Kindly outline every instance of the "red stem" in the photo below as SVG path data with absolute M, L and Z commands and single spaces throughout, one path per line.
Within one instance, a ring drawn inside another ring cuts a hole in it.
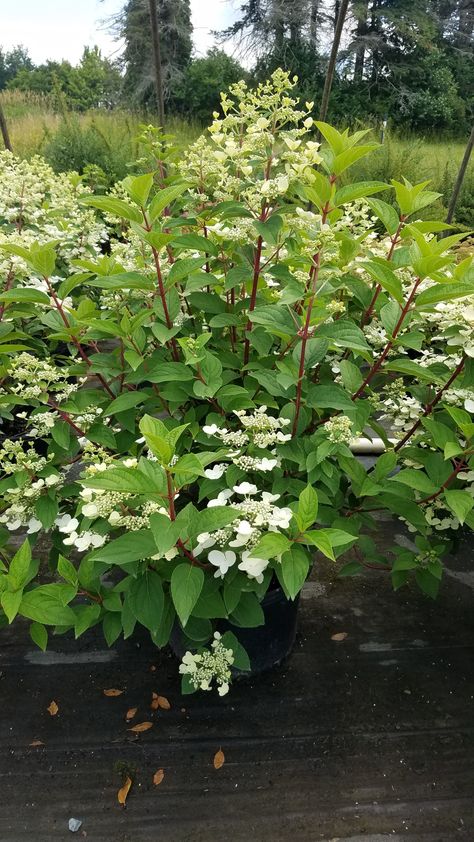
M 262 236 L 258 236 L 257 245 L 254 261 L 254 267 L 252 289 L 249 309 L 249 313 L 253 312 L 255 307 L 260 270 L 260 266 L 263 242 Z M 248 336 L 246 336 L 244 350 L 244 366 L 248 364 L 250 351 L 250 340 Z M 246 326 L 246 333 L 252 330 L 252 322 L 249 316 Z
M 395 452 L 401 449 L 417 430 L 421 424 L 421 419 L 429 415 L 441 399 L 444 393 L 450 386 L 462 371 L 465 363 L 465 357 L 463 357 L 457 366 L 449 379 L 436 394 L 434 398 L 425 408 L 421 416 L 413 425 L 400 442 L 395 446 L 394 450 Z
M 387 261 L 391 261 L 393 256 L 394 250 L 400 239 L 400 234 L 404 224 L 406 217 L 405 215 L 400 215 L 400 219 L 399 224 L 395 233 L 391 239 L 391 246 L 387 256 Z M 378 283 L 375 288 L 374 294 L 369 306 L 362 317 L 361 326 L 362 327 L 367 323 L 372 313 L 379 295 L 382 290 L 382 286 Z
M 385 359 L 392 348 L 395 340 L 400 330 L 412 303 L 419 285 L 422 279 L 417 278 L 415 282 L 408 298 L 403 308 L 398 321 L 393 331 L 391 339 L 388 342 L 379 357 L 370 370 L 365 379 L 359 388 L 351 397 L 353 401 L 361 396 L 370 382 L 381 367 Z

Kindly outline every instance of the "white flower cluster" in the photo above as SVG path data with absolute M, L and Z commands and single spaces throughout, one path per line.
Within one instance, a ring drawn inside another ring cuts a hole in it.
M 239 513 L 231 524 L 214 532 L 205 532 L 198 535 L 198 544 L 193 551 L 196 556 L 204 550 L 217 546 L 222 549 L 210 551 L 208 555 L 209 562 L 216 567 L 215 578 L 223 578 L 230 568 L 237 563 L 236 549 L 240 552 L 241 560 L 237 568 L 259 582 L 263 582 L 263 574 L 269 564 L 269 560 L 252 556 L 252 548 L 256 546 L 261 536 L 266 532 L 276 532 L 289 528 L 292 515 L 291 509 L 274 505 L 281 495 L 264 492 L 259 492 L 257 486 L 246 481 L 230 489 L 224 490 L 208 502 L 208 507 L 225 506 L 232 500 L 232 505 Z M 236 495 L 244 499 L 232 499 Z
M 46 465 L 49 460 L 44 457 L 39 455 L 30 444 L 20 438 L 15 440 L 9 439 L 5 439 L 0 450 L 0 463 L 2 472 L 6 474 L 12 474 L 22 471 L 26 471 L 31 475 L 38 474 Z
M 107 535 L 103 535 L 89 530 L 78 532 L 79 523 L 78 519 L 67 513 L 62 515 L 55 520 L 55 524 L 60 532 L 64 534 L 63 543 L 68 546 L 75 546 L 80 552 L 84 552 L 90 549 L 94 549 L 104 545 L 107 539 Z
M 217 436 L 226 445 L 240 447 L 251 444 L 259 448 L 265 448 L 276 443 L 283 443 L 291 439 L 291 434 L 282 433 L 282 428 L 290 425 L 290 420 L 282 417 L 276 418 L 267 414 L 267 407 L 263 405 L 250 414 L 243 410 L 236 410 L 234 413 L 238 418 L 243 430 L 232 431 L 214 424 L 203 426 L 203 432 L 211 436 Z
M 80 492 L 82 504 L 81 512 L 84 517 L 93 520 L 100 518 L 107 520 L 109 524 L 115 528 L 123 528 L 133 531 L 149 527 L 149 521 L 150 515 L 156 512 L 169 516 L 167 510 L 156 501 L 146 500 L 141 496 L 128 493 L 92 488 L 86 485 Z M 129 468 L 136 467 L 138 459 L 132 458 L 124 459 L 120 463 L 108 457 L 107 461 L 97 460 L 88 466 L 85 474 L 86 478 L 105 471 L 113 464 L 115 466 L 119 464 Z
M 9 384 L 9 392 L 24 399 L 46 399 L 48 393 L 54 393 L 55 400 L 59 403 L 65 400 L 78 389 L 81 381 L 68 382 L 69 373 L 67 368 L 62 369 L 55 365 L 53 361 L 35 356 L 27 352 L 22 352 L 17 356 L 11 358 L 8 374 L 13 383 Z
M 59 258 L 70 265 L 72 260 L 79 257 L 99 253 L 100 243 L 106 236 L 105 226 L 101 223 L 93 209 L 86 207 L 78 202 L 78 196 L 90 192 L 77 173 L 56 174 L 42 158 L 37 155 L 28 161 L 19 159 L 6 150 L 0 153 L 0 219 L 6 220 L 11 227 L 0 234 L 0 243 L 19 245 L 28 247 L 35 241 L 42 243 L 57 241 Z M 0 274 L 7 276 L 11 270 L 17 282 L 30 277 L 31 272 L 22 258 L 15 255 L 5 255 L 0 250 Z
M 388 420 L 393 428 L 393 432 L 396 437 L 402 438 L 405 433 L 408 432 L 419 417 L 423 410 L 423 406 L 419 400 L 408 393 L 402 379 L 398 378 L 390 384 L 382 389 L 381 393 L 371 396 L 370 400 L 373 406 L 381 412 L 380 420 Z
M 43 494 L 47 494 L 49 489 L 62 483 L 62 476 L 53 473 L 44 478 L 31 478 L 20 486 L 13 486 L 6 489 L 2 496 L 2 502 L 6 506 L 0 516 L 0 523 L 4 523 L 8 530 L 13 531 L 27 526 L 27 534 L 33 534 L 43 528 L 35 513 L 35 503 Z
M 297 179 L 310 182 L 314 179 L 313 166 L 320 162 L 319 144 L 314 141 L 302 140 L 314 123 L 310 113 L 313 103 L 306 103 L 305 110 L 298 108 L 298 102 L 289 95 L 297 80 L 291 80 L 288 73 L 278 70 L 273 73 L 270 81 L 252 90 L 242 81 L 230 87 L 230 97 L 224 93 L 221 98 L 222 117 L 216 112 L 209 130 L 210 139 L 202 136 L 190 147 L 179 167 L 182 176 L 193 185 L 196 202 L 202 202 L 203 191 L 217 200 L 241 200 L 255 212 L 260 210 L 264 201 L 270 203 L 287 192 L 291 182 Z
M 354 437 L 352 430 L 352 422 L 350 418 L 344 415 L 338 415 L 328 420 L 322 427 L 327 434 L 327 439 L 333 443 L 339 443 L 350 444 Z
M 223 644 L 219 633 L 215 631 L 210 650 L 204 650 L 199 653 L 185 652 L 179 670 L 180 674 L 189 676 L 190 681 L 196 690 L 199 689 L 207 691 L 212 689 L 212 681 L 216 682 L 218 692 L 221 697 L 229 692 L 229 683 L 231 679 L 231 667 L 234 661 L 233 650 L 226 648 Z

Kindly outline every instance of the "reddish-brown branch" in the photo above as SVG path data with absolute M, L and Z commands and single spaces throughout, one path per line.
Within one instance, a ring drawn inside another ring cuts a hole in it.
M 377 282 L 372 299 L 367 309 L 362 316 L 361 327 L 362 327 L 366 324 L 371 316 L 377 300 L 382 290 L 382 286 Z M 406 217 L 405 215 L 400 215 L 400 221 L 395 234 L 390 238 L 391 244 L 386 260 L 390 261 L 392 260 L 395 247 L 400 240 L 400 234 L 404 224 Z
M 400 442 L 395 446 L 394 450 L 397 451 L 401 449 L 421 425 L 421 419 L 429 415 L 441 399 L 444 393 L 451 385 L 463 370 L 465 363 L 465 357 L 463 356 L 460 362 L 457 366 L 449 379 L 436 394 L 432 401 L 428 403 L 418 420 L 413 425 Z
M 47 404 L 53 409 L 58 412 L 61 417 L 74 431 L 79 437 L 87 438 L 86 433 L 74 423 L 69 414 L 60 409 L 54 402 L 49 399 Z
M 258 281 L 260 273 L 260 268 L 263 240 L 262 236 L 258 236 L 257 245 L 255 254 L 252 287 L 249 309 L 249 313 L 252 313 L 255 307 L 258 285 Z M 246 335 L 244 349 L 244 365 L 247 365 L 249 361 L 250 349 L 250 338 Z M 249 317 L 245 329 L 247 334 L 252 328 L 252 322 L 250 316 Z
M 370 382 L 381 367 L 383 363 L 393 346 L 397 336 L 409 311 L 419 285 L 422 279 L 417 278 L 415 282 L 408 298 L 402 310 L 401 314 L 393 331 L 391 339 L 387 343 L 384 349 L 376 361 L 371 368 L 363 382 L 357 391 L 351 397 L 353 401 L 361 396 Z
M 468 467 L 466 460 L 474 451 L 469 451 L 464 454 L 462 459 L 449 476 L 436 492 L 417 502 L 420 504 L 424 504 L 432 501 L 436 499 L 445 491 L 460 472 Z
M 3 289 L 3 293 L 8 292 L 12 286 L 14 278 L 14 274 L 13 267 L 11 267 L 6 277 L 5 284 Z M 6 302 L 0 302 L 0 321 L 2 320 L 4 312 L 6 306 Z

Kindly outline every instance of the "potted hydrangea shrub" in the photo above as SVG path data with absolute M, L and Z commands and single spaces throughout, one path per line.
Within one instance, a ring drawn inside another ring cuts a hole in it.
M 430 597 L 436 597 L 452 535 L 464 524 L 473 527 L 474 281 L 471 257 L 457 255 L 458 233 L 437 239 L 447 226 L 428 217 L 436 195 L 423 184 L 351 181 L 351 165 L 377 148 L 362 130 L 351 134 L 318 122 L 324 143 L 315 142 L 312 103 L 300 104 L 292 97 L 293 80 L 281 69 L 254 91 L 241 82 L 230 89 L 208 132 L 179 156 L 165 136 L 146 130 L 148 172 L 126 178 L 108 196 L 92 196 L 77 176 L 57 177 L 37 161 L 27 165 L 0 154 L 0 244 L 4 287 L 0 297 L 2 514 L 1 622 L 10 624 L 17 615 L 30 621 L 31 638 L 44 649 L 50 632 L 80 635 L 99 624 L 109 645 L 143 625 L 159 648 L 170 642 L 180 657 L 184 693 L 215 686 L 223 696 L 234 673 L 263 669 L 283 659 L 294 641 L 298 595 L 321 554 L 332 560 L 339 575 L 358 574 L 369 568 L 387 572 L 395 589 L 414 582 Z M 403 521 L 413 534 L 413 549 L 376 546 L 380 511 Z M 359 438 L 378 440 L 380 452 L 369 469 L 356 457 Z M 49 569 L 39 565 L 45 544 L 49 546 Z

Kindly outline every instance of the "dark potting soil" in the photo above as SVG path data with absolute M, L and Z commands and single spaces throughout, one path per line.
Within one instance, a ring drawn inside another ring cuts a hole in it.
M 472 542 L 464 538 L 455 558 L 450 559 L 439 599 L 435 604 L 411 588 L 394 595 L 384 573 L 374 573 L 349 579 L 336 579 L 334 565 L 318 560 L 302 594 L 298 637 L 293 653 L 280 668 L 244 683 L 237 682 L 223 700 L 213 693 L 180 697 L 177 663 L 169 652 L 158 653 L 144 633 L 108 651 L 98 631 L 77 640 L 52 637 L 48 653 L 42 654 L 30 643 L 26 628 L 16 626 L 0 632 L 0 839 L 4 842 L 52 842 L 70 839 L 69 818 L 83 821 L 76 838 L 105 842 L 281 842 L 292 839 L 316 842 L 447 842 L 474 839 L 473 771 L 474 627 L 473 597 L 474 577 Z M 134 778 L 125 809 L 118 805 L 117 792 L 127 774 Z M 386 523 L 382 544 L 395 533 L 401 543 L 411 539 L 397 524 Z M 172 710 L 150 710 L 152 691 L 167 697 Z M 148 720 L 154 727 L 137 734 L 127 729 Z M 215 771 L 212 758 L 222 748 L 225 764 Z M 113 687 L 125 691 L 118 697 L 105 697 L 102 691 Z M 162 783 L 154 787 L 153 776 L 158 769 L 165 770 Z M 124 721 L 128 709 L 139 707 L 132 722 Z M 46 710 L 54 699 L 59 709 L 55 717 Z

